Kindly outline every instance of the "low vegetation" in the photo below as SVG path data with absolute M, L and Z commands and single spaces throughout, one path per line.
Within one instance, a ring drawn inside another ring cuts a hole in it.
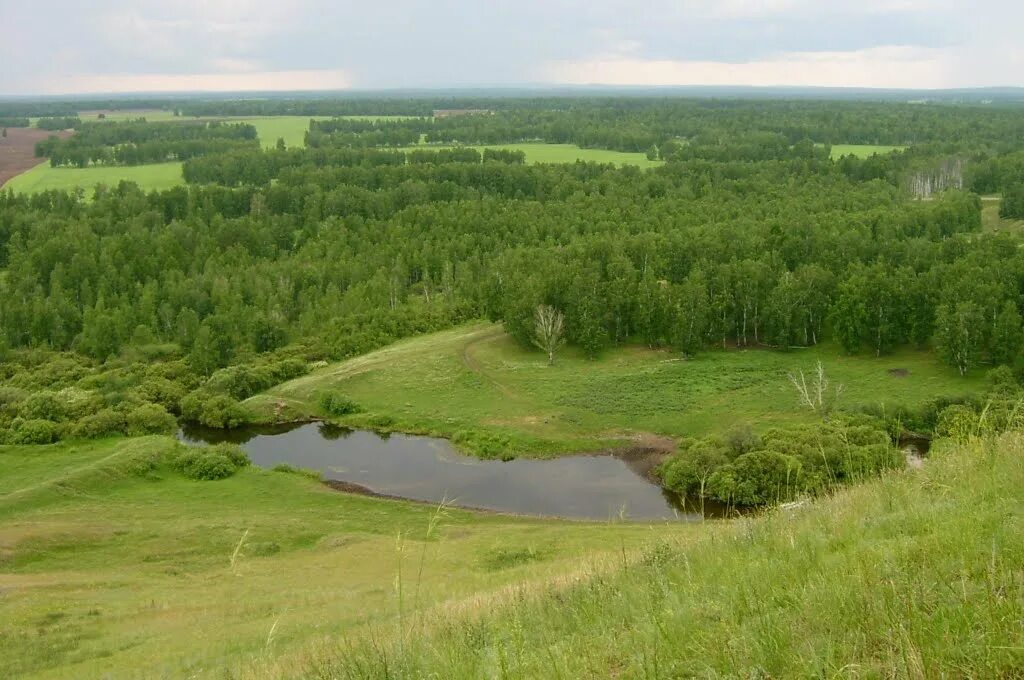
M 338 643 L 307 659 L 285 660 L 263 666 L 268 676 L 349 678 L 398 677 L 732 677 L 876 676 L 883 677 L 1014 677 L 1019 671 L 1024 634 L 1019 615 L 1024 593 L 1024 543 L 1018 540 L 1024 516 L 1019 490 L 1024 482 L 1024 438 L 1014 434 L 942 447 L 922 470 L 896 473 L 801 507 L 705 528 L 697 540 L 667 541 L 613 573 L 595 573 L 580 583 L 522 595 L 497 610 L 433 617 L 423 631 L 397 627 L 390 641 Z
M 274 471 L 251 467 L 230 445 L 192 450 L 165 436 L 34 446 L 0 446 L 0 620 L 0 674 L 4 677 L 224 677 L 225 673 L 250 676 L 251 665 L 293 655 L 301 657 L 326 641 L 361 633 L 368 625 L 384 631 L 400 621 L 407 625 L 427 611 L 467 611 L 499 601 L 510 584 L 557 582 L 581 567 L 634 557 L 652 538 L 648 525 L 588 524 L 491 515 L 338 493 L 323 486 L 316 477 L 287 468 Z M 664 524 L 657 533 L 662 536 L 691 536 L 696 527 Z
M 349 426 L 371 426 L 373 418 L 386 417 L 389 429 L 454 437 L 461 447 L 480 454 L 473 442 L 495 438 L 504 442 L 503 454 L 541 455 L 634 446 L 650 432 L 673 437 L 723 435 L 742 423 L 756 423 L 759 429 L 816 423 L 822 416 L 805 408 L 787 375 L 801 366 L 811 373 L 820 359 L 834 382 L 844 384 L 842 408 L 870 407 L 874 415 L 908 413 L 945 396 L 953 401 L 986 391 L 986 381 L 980 371 L 963 378 L 927 352 L 905 350 L 882 358 L 859 355 L 848 356 L 832 345 L 787 352 L 760 349 L 707 351 L 688 361 L 673 352 L 631 346 L 609 351 L 595 362 L 577 348 L 564 347 L 551 367 L 543 353 L 520 345 L 495 325 L 478 324 L 395 343 L 378 351 L 326 366 L 249 398 L 243 404 L 259 421 L 291 420 L 314 416 L 331 417 L 318 401 L 324 392 L 336 392 L 357 403 L 361 412 L 338 418 Z

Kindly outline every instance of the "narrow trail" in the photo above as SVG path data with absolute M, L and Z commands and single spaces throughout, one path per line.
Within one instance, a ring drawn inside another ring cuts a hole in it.
M 483 343 L 492 341 L 504 335 L 504 330 L 499 326 L 488 330 L 462 344 L 460 354 L 463 365 L 471 372 L 481 377 L 507 397 L 522 402 L 522 397 L 483 368 L 472 352 L 472 348 Z
M 107 463 L 125 454 L 131 448 L 121 445 L 114 452 L 102 458 L 62 472 L 58 476 L 24 487 L 0 494 L 0 501 L 10 500 L 18 496 L 50 486 L 72 478 L 82 473 L 102 468 Z

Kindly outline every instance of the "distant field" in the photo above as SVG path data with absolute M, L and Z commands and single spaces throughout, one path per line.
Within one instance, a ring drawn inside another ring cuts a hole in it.
M 595 149 L 587 149 L 568 144 L 524 143 L 481 146 L 471 146 L 481 152 L 486 148 L 519 150 L 525 152 L 527 163 L 572 163 L 578 160 L 589 162 L 608 163 L 619 165 L 633 165 L 643 168 L 657 167 L 663 164 L 661 160 L 651 161 L 642 153 L 634 153 Z M 402 150 L 426 149 L 432 150 L 451 148 L 443 145 L 419 145 L 421 146 L 406 147 Z
M 852 155 L 861 158 L 866 158 L 876 154 L 886 154 L 894 151 L 907 149 L 903 146 L 875 145 L 837 144 L 831 146 L 831 158 L 837 159 L 845 155 Z
M 795 369 L 810 370 L 820 357 L 833 381 L 845 384 L 843 404 L 917 405 L 939 395 L 958 395 L 979 389 L 983 383 L 981 374 L 962 378 L 929 353 L 905 350 L 880 358 L 867 355 L 845 356 L 832 346 L 786 352 L 759 349 L 706 351 L 687 361 L 676 353 L 633 346 L 611 350 L 593 362 L 570 348 L 549 368 L 540 353 L 520 347 L 496 325 L 478 324 L 400 342 L 382 350 L 325 368 L 250 399 L 248 404 L 268 417 L 277 402 L 283 402 L 300 416 L 316 413 L 316 396 L 325 389 L 336 389 L 355 400 L 367 413 L 352 418 L 352 425 L 366 424 L 376 415 L 392 419 L 396 429 L 445 435 L 480 432 L 508 438 L 508 450 L 534 455 L 591 450 L 620 445 L 647 433 L 672 436 L 699 435 L 726 430 L 738 422 L 749 422 L 757 428 L 812 420 L 798 403 L 786 374 Z
M 98 184 L 117 185 L 122 179 L 136 182 L 145 190 L 163 190 L 182 184 L 182 164 L 178 162 L 135 166 L 98 166 L 85 168 L 51 167 L 48 161 L 44 161 L 33 168 L 15 177 L 5 184 L 2 188 L 25 193 L 37 193 L 49 190 L 67 190 L 79 187 L 89 192 Z

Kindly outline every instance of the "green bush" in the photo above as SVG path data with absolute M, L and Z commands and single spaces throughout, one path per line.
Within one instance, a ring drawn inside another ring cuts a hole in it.
M 153 403 L 147 403 L 134 408 L 126 416 L 126 433 L 131 436 L 137 436 L 151 434 L 166 434 L 173 433 L 177 428 L 177 421 L 164 407 Z
M 19 415 L 28 420 L 47 420 L 55 422 L 62 422 L 67 416 L 67 410 L 63 402 L 56 393 L 48 390 L 39 390 L 27 396 L 19 405 Z
M 209 481 L 223 479 L 231 476 L 241 467 L 248 464 L 248 459 L 242 455 L 245 461 L 242 465 L 232 456 L 233 452 L 219 445 L 208 447 L 192 447 L 182 446 L 172 459 L 172 467 L 188 478 L 196 480 L 205 480 Z
M 209 451 L 225 457 L 237 468 L 248 467 L 251 463 L 249 457 L 239 445 L 225 442 L 214 444 L 208 447 Z
M 773 451 L 755 451 L 740 456 L 734 461 L 720 468 L 709 478 L 708 485 L 712 496 L 724 501 L 738 505 L 751 506 L 761 505 L 789 500 L 803 490 L 800 484 L 800 462 L 794 457 Z
M 109 408 L 105 408 L 79 419 L 72 429 L 73 436 L 77 438 L 90 439 L 124 433 L 126 426 L 126 420 L 124 414 Z
M 187 389 L 179 383 L 160 376 L 151 376 L 144 379 L 132 393 L 143 401 L 158 404 L 168 411 L 177 411 L 181 400 L 187 393 Z
M 318 403 L 321 409 L 326 415 L 333 416 L 341 416 L 360 412 L 360 407 L 352 400 L 339 392 L 331 391 L 320 393 L 318 399 Z
M 505 460 L 510 460 L 516 456 L 510 451 L 510 440 L 508 436 L 492 432 L 472 430 L 459 430 L 453 436 L 451 441 L 483 458 L 497 458 Z
M 197 390 L 184 397 L 180 404 L 182 416 L 185 420 L 216 428 L 233 428 L 245 423 L 248 419 L 248 414 L 238 401 L 226 395 L 212 395 L 201 390 Z
M 47 444 L 55 442 L 59 439 L 60 430 L 57 423 L 43 419 L 26 419 L 16 418 L 12 424 L 12 430 L 8 438 L 9 443 L 16 444 Z
M 964 441 L 972 435 L 978 434 L 980 423 L 980 417 L 972 408 L 966 405 L 950 405 L 939 414 L 936 432 L 939 436 L 951 438 L 958 441 Z

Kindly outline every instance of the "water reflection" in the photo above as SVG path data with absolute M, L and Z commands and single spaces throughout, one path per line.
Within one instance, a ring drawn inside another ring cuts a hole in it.
M 515 459 L 510 461 L 482 460 L 461 454 L 446 440 L 397 434 L 388 436 L 326 424 L 299 424 L 254 426 L 227 431 L 187 425 L 178 436 L 189 443 L 233 442 L 244 447 L 254 464 L 268 468 L 281 463 L 322 471 L 325 479 L 351 483 L 384 495 L 437 503 L 445 499 L 463 506 L 523 514 L 601 520 L 618 518 L 660 520 L 700 520 L 699 507 L 690 502 L 684 507 L 676 495 L 651 482 L 646 476 L 655 461 L 648 453 L 636 452 L 617 456 L 597 455 L 568 456 L 549 460 Z M 722 516 L 724 508 L 706 505 L 705 515 Z

